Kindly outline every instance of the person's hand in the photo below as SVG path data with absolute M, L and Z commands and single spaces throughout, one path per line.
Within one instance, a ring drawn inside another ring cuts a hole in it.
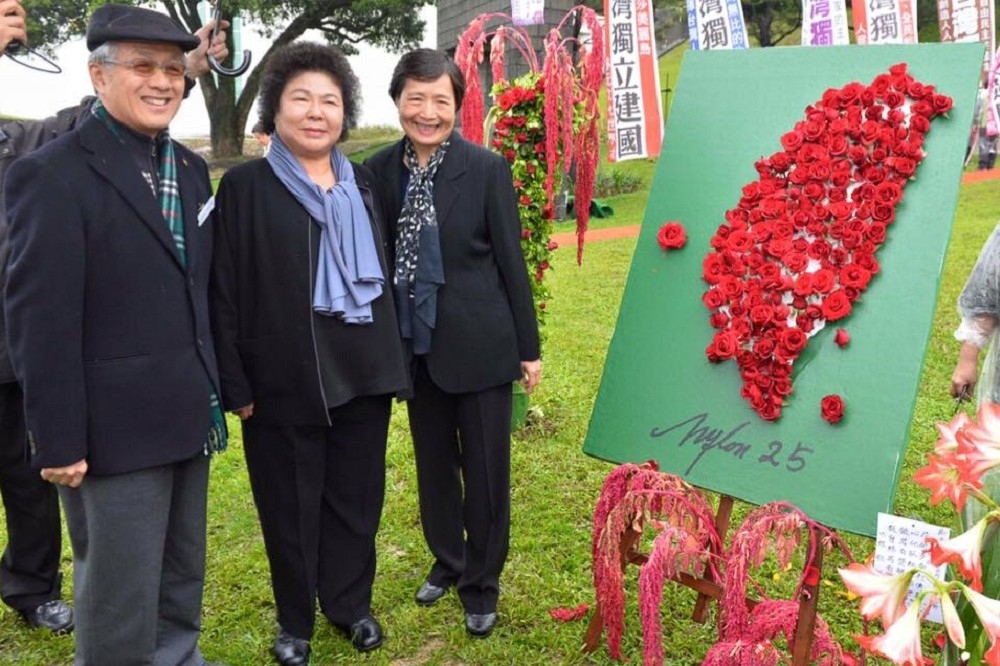
M 252 417 L 254 409 L 254 403 L 249 403 L 251 404 L 232 410 L 232 413 L 236 414 L 240 419 L 244 421 Z
M 226 41 L 227 37 L 226 29 L 231 25 L 228 20 L 223 20 L 219 32 L 210 45 L 211 34 L 215 24 L 215 19 L 209 19 L 202 27 L 193 34 L 201 40 L 201 44 L 187 55 L 188 77 L 195 79 L 209 71 L 208 54 L 212 55 L 217 61 L 222 62 L 228 57 L 229 53 Z
M 532 393 L 535 387 L 541 381 L 542 367 L 542 363 L 540 359 L 532 361 L 521 361 L 521 366 L 522 376 L 521 383 L 524 387 L 527 393 Z
M 80 486 L 88 470 L 87 459 L 83 459 L 68 466 L 55 468 L 43 468 L 40 473 L 43 480 L 59 485 L 63 485 L 72 488 L 76 488 Z
M 0 56 L 12 41 L 17 41 L 27 44 L 26 13 L 19 0 L 0 0 Z
M 975 388 L 978 376 L 978 361 L 980 349 L 971 343 L 964 343 L 959 354 L 959 358 L 952 376 L 950 391 L 951 396 L 955 398 L 970 396 Z

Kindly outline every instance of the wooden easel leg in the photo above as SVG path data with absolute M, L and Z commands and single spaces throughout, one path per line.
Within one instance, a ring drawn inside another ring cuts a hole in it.
M 719 506 L 716 512 L 715 521 L 715 529 L 720 538 L 725 538 L 728 531 L 734 503 L 733 497 L 726 495 L 721 495 L 719 502 Z M 708 617 L 709 605 L 713 597 L 704 593 L 699 593 L 692 614 L 692 619 L 699 623 L 705 623 Z M 703 579 L 713 583 L 717 582 L 708 570 Z
M 821 576 L 823 560 L 823 550 L 815 532 L 810 531 L 810 547 L 814 553 L 812 561 L 806 564 L 807 568 L 812 565 L 817 573 L 815 577 L 815 583 L 804 583 L 800 594 L 799 605 L 799 612 L 792 649 L 793 666 L 809 666 L 818 602 L 819 587 Z
M 641 533 L 631 528 L 623 532 L 619 545 L 620 565 L 624 576 L 628 563 L 641 564 L 646 560 L 636 549 Z M 604 627 L 604 620 L 599 605 L 595 604 L 595 610 L 585 634 L 583 651 L 589 654 L 596 650 L 600 642 Z

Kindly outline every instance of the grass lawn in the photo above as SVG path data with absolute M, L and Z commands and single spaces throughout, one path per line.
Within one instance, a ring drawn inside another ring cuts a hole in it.
M 527 428 L 515 435 L 513 462 L 513 526 L 509 561 L 503 577 L 499 627 L 489 640 L 471 640 L 464 634 L 461 605 L 452 592 L 434 608 L 417 607 L 411 599 L 430 563 L 419 528 L 414 470 L 403 410 L 397 408 L 390 433 L 386 505 L 379 540 L 380 561 L 373 608 L 389 635 L 383 648 L 370 655 L 358 656 L 346 641 L 320 619 L 314 639 L 313 665 L 354 664 L 405 666 L 612 664 L 603 648 L 590 657 L 580 654 L 585 622 L 561 624 L 548 617 L 549 608 L 593 602 L 589 556 L 590 516 L 609 464 L 582 455 L 581 448 L 635 242 L 632 238 L 588 245 L 582 268 L 575 265 L 571 249 L 556 252 L 544 381 L 533 402 L 537 410 Z M 208 582 L 205 595 L 203 650 L 208 658 L 235 666 L 268 664 L 275 620 L 266 560 L 244 467 L 237 425 L 231 450 L 214 461 L 210 501 Z M 1000 216 L 1000 180 L 963 186 L 941 289 L 933 335 L 925 366 L 911 438 L 897 501 L 897 513 L 950 524 L 950 511 L 927 507 L 927 493 L 912 483 L 911 476 L 935 438 L 934 423 L 950 417 L 953 404 L 946 392 L 957 348 L 951 334 L 956 322 L 954 302 L 982 244 Z M 693 625 L 688 619 L 695 594 L 671 585 L 664 591 L 663 611 L 666 664 L 679 666 L 698 663 L 715 637 L 712 625 Z M 71 664 L 72 639 L 26 629 L 12 610 L 0 607 L 0 664 L 51 666 Z M 852 603 L 845 598 L 830 558 L 825 572 L 821 612 L 847 647 L 854 647 L 849 636 L 862 630 Z M 636 664 L 641 660 L 641 635 L 634 603 L 635 570 L 627 580 L 630 600 L 623 654 Z M 790 583 L 792 577 L 765 561 L 762 579 L 778 588 Z M 869 539 L 846 535 L 857 558 L 866 558 L 873 546 Z M 71 571 L 69 545 L 64 548 L 64 571 Z

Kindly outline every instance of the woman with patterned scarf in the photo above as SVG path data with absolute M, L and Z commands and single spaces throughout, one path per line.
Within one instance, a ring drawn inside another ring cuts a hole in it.
M 370 608 L 376 564 L 375 539 L 384 497 L 386 440 L 393 396 L 407 388 L 407 378 L 390 283 L 389 236 L 366 168 L 350 163 L 335 146 L 356 123 L 360 104 L 358 82 L 344 54 L 329 47 L 303 41 L 282 48 L 269 61 L 261 83 L 260 120 L 272 139 L 267 157 L 236 166 L 223 177 L 218 194 L 219 217 L 213 271 L 213 311 L 224 406 L 240 415 L 249 477 L 268 555 L 279 626 L 273 653 L 282 666 L 300 666 L 309 662 L 317 599 L 325 618 L 346 634 L 359 652 L 380 647 L 384 635 Z
M 403 341 L 409 358 L 414 395 L 407 405 L 415 453 L 422 528 L 434 561 L 415 598 L 419 605 L 433 605 L 454 585 L 465 612 L 465 627 L 470 636 L 487 637 L 496 625 L 500 575 L 507 556 L 510 525 L 510 427 L 513 381 L 521 380 L 530 392 L 542 376 L 537 325 L 528 276 L 520 246 L 521 229 L 510 169 L 503 157 L 465 141 L 453 128 L 466 85 L 458 67 L 443 52 L 420 48 L 403 56 L 394 70 L 389 92 L 397 107 L 405 138 L 366 160 L 378 179 L 378 188 L 395 237 L 395 263 L 391 278 Z

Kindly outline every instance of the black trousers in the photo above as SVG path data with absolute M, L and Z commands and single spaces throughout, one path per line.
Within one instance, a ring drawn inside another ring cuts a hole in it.
M 414 396 L 407 404 L 415 453 L 421 521 L 425 538 L 435 561 L 427 579 L 440 587 L 455 584 L 466 613 L 482 614 L 495 611 L 499 594 L 499 579 L 508 553 L 510 525 L 510 426 L 512 403 L 511 384 L 505 384 L 474 393 L 450 394 L 437 387 L 428 375 L 424 361 L 418 359 L 414 388 Z
M 267 550 L 279 625 L 293 636 L 310 640 L 314 629 L 316 599 L 324 615 L 335 625 L 347 626 L 369 613 L 376 566 L 375 540 L 384 500 L 386 443 L 391 407 L 391 396 L 361 397 L 329 411 L 331 427 L 257 425 L 252 418 L 243 423 L 244 447 L 251 486 Z
M 61 597 L 61 576 L 59 572 L 61 549 L 61 532 L 58 494 L 55 486 L 41 479 L 38 470 L 33 470 L 28 462 L 22 391 L 16 382 L 0 384 L 0 488 L 6 516 L 7 543 L 0 564 L 0 596 L 5 604 L 18 611 L 31 611 L 41 604 Z

